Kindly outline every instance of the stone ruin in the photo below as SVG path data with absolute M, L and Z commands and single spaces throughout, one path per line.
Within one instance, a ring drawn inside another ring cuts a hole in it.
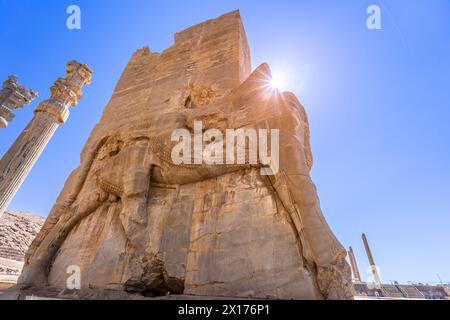
M 19 288 L 65 288 L 70 266 L 79 266 L 81 291 L 118 292 L 146 296 L 178 295 L 286 299 L 349 299 L 353 297 L 350 269 L 345 260 L 346 252 L 333 234 L 322 215 L 316 190 L 309 174 L 313 163 L 309 142 L 308 120 L 304 109 L 294 94 L 267 88 L 271 78 L 269 66 L 264 64 L 252 71 L 249 48 L 239 12 L 235 11 L 176 33 L 174 45 L 161 53 L 153 53 L 147 47 L 137 51 L 127 65 L 101 118 L 89 138 L 82 152 L 80 165 L 70 176 L 42 228 L 26 255 L 24 270 L 19 281 Z M 199 120 L 206 124 L 204 129 L 251 128 L 280 128 L 280 169 L 274 176 L 262 176 L 258 165 L 175 165 L 170 159 L 171 133 L 176 129 L 193 130 L 193 122 Z
M 5 212 L 0 218 L 0 292 L 3 288 L 13 286 L 17 281 L 17 279 L 22 270 L 24 258 L 26 252 L 29 246 L 40 230 L 45 220 L 44 218 L 29 213 L 17 212 Z

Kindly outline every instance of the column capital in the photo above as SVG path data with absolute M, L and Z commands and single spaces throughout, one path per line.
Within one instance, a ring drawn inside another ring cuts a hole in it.
M 77 61 L 70 61 L 67 65 L 65 78 L 58 78 L 50 89 L 51 93 L 50 99 L 44 101 L 36 108 L 35 113 L 44 112 L 54 115 L 60 123 L 65 123 L 69 113 L 68 108 L 71 106 L 76 106 L 79 100 L 82 99 L 82 88 L 83 86 L 91 83 L 92 70 L 87 65 L 78 63 Z
M 14 116 L 13 110 L 22 108 L 30 104 L 38 95 L 38 93 L 19 84 L 17 76 L 10 75 L 3 85 L 0 91 L 0 128 L 3 128 L 7 126 L 9 122 L 13 120 Z

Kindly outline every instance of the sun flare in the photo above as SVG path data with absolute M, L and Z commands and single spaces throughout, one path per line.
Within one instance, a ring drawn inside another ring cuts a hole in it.
M 270 86 L 274 89 L 282 90 L 285 86 L 286 84 L 285 78 L 279 75 L 273 75 L 271 80 L 270 82 Z

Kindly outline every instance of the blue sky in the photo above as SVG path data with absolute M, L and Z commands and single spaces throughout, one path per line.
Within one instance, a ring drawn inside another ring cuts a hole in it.
M 0 0 L 0 81 L 10 74 L 18 74 L 22 83 L 40 92 L 40 97 L 30 106 L 17 112 L 15 120 L 0 132 L 0 154 L 4 153 L 32 117 L 32 111 L 38 103 L 49 96 L 49 87 L 57 77 L 63 76 L 66 62 L 75 58 L 94 69 L 93 83 L 84 90 L 84 98 L 71 112 L 70 120 L 59 129 L 11 204 L 10 209 L 34 212 L 46 216 L 70 172 L 78 165 L 80 151 L 111 95 L 114 87 L 131 54 L 137 49 L 147 45 L 154 51 L 161 51 L 173 44 L 174 33 L 192 25 L 236 9 L 241 11 L 252 53 L 253 68 L 265 61 L 270 64 L 274 73 L 285 78 L 285 89 L 295 92 L 307 111 L 310 119 L 312 144 L 315 162 L 312 174 L 317 186 L 326 218 L 343 244 L 354 248 L 362 276 L 366 278 L 367 260 L 360 237 L 362 231 L 367 234 L 383 280 L 438 282 L 438 273 L 443 281 L 450 282 L 450 168 L 449 140 L 450 136 L 450 2 L 445 0 L 339 1 L 223 1 L 152 1 L 144 0 L 48 1 Z M 66 8 L 71 4 L 79 5 L 82 12 L 82 29 L 69 31 L 66 27 Z M 381 6 L 382 30 L 367 30 L 367 7 L 372 4 Z

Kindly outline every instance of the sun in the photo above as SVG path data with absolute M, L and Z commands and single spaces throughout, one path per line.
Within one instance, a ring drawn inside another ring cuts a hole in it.
M 270 80 L 270 85 L 273 89 L 277 89 L 280 90 L 284 88 L 286 83 L 284 78 L 285 77 L 283 77 L 279 75 L 273 75 L 271 81 Z

